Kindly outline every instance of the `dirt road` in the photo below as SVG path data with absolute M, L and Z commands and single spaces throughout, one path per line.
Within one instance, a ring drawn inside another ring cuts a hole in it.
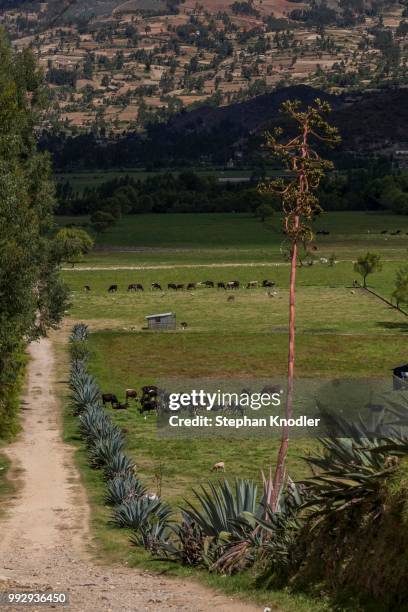
M 21 478 L 21 486 L 0 524 L 0 590 L 11 589 L 39 590 L 50 588 L 56 591 L 68 591 L 70 600 L 69 610 L 91 612 L 163 611 L 168 610 L 185 611 L 252 612 L 263 608 L 242 603 L 211 591 L 191 581 L 173 580 L 149 573 L 122 567 L 108 567 L 95 563 L 85 549 L 89 541 L 88 526 L 89 511 L 84 491 L 73 461 L 72 450 L 62 442 L 60 406 L 55 389 L 53 352 L 50 340 L 44 339 L 30 346 L 31 361 L 28 370 L 28 378 L 22 416 L 23 430 L 16 442 L 6 450 Z M 15 609 L 6 605 L 7 610 Z M 30 610 L 38 609 L 30 606 Z

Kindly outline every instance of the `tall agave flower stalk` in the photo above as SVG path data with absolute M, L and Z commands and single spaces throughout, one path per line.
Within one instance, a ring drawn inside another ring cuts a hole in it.
M 322 210 L 315 194 L 326 170 L 332 169 L 333 165 L 330 161 L 323 159 L 311 145 L 314 140 L 324 142 L 326 146 L 338 143 L 340 139 L 336 128 L 330 126 L 324 118 L 331 110 L 329 104 L 316 99 L 313 105 L 302 111 L 300 101 L 288 101 L 283 104 L 282 110 L 295 124 L 295 135 L 285 142 L 281 142 L 282 130 L 278 129 L 266 135 L 266 148 L 270 150 L 272 156 L 281 160 L 288 173 L 288 179 L 280 179 L 259 185 L 260 193 L 272 192 L 281 196 L 283 215 L 283 230 L 289 243 L 290 261 L 289 320 L 288 364 L 287 369 L 287 389 L 285 415 L 287 419 L 292 418 L 293 410 L 294 376 L 295 372 L 295 328 L 296 306 L 296 273 L 298 262 L 299 243 L 305 246 L 313 240 L 313 233 L 310 224 L 314 216 Z M 286 459 L 289 443 L 289 428 L 284 426 L 274 476 L 271 509 L 276 510 L 278 499 L 286 478 Z

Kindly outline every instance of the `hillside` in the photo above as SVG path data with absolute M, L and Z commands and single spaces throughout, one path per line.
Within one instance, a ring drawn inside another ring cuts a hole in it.
M 96 138 L 94 134 L 65 137 L 48 134 L 41 139 L 41 146 L 52 152 L 56 168 L 63 169 L 74 167 L 104 167 L 165 166 L 189 163 L 220 164 L 236 166 L 258 163 L 266 130 L 286 122 L 279 110 L 281 103 L 288 99 L 299 99 L 305 104 L 309 104 L 317 97 L 328 100 L 332 107 L 331 122 L 338 127 L 342 138 L 342 143 L 336 150 L 336 155 L 385 157 L 394 160 L 395 166 L 406 167 L 406 154 L 408 139 L 408 88 L 380 90 L 348 95 L 335 96 L 306 85 L 279 89 L 272 93 L 259 96 L 247 101 L 220 108 L 206 106 L 187 112 L 182 112 L 167 123 L 150 126 L 145 134 L 130 132 L 114 140 Z
M 401 2 L 358 3 L 352 0 L 324 3 L 277 0 L 204 0 L 199 5 L 193 0 L 92 0 L 88 2 L 69 0 L 45 3 L 4 0 L 0 7 L 0 21 L 8 31 L 16 48 L 32 47 L 45 72 L 49 88 L 50 106 L 43 127 L 72 134 L 86 131 L 113 137 L 125 131 L 144 131 L 149 124 L 166 121 L 184 109 L 207 105 L 223 109 L 283 87 L 307 84 L 332 94 L 359 91 L 389 84 L 408 84 L 406 65 L 408 60 L 408 8 Z

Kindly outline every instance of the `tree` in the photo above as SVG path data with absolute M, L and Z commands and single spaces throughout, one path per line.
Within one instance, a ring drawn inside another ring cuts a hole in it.
M 69 262 L 74 266 L 75 262 L 81 260 L 85 254 L 91 251 L 94 245 L 94 241 L 85 230 L 77 228 L 61 228 L 54 237 L 53 246 L 56 260 L 60 262 Z
M 354 271 L 361 275 L 363 278 L 363 287 L 366 288 L 367 286 L 366 282 L 367 276 L 378 271 L 382 270 L 381 256 L 378 254 L 367 252 L 364 256 L 360 256 L 357 261 L 354 265 Z
M 395 287 L 394 291 L 392 295 L 393 299 L 395 299 L 397 307 L 399 308 L 403 305 L 408 305 L 408 266 L 404 266 L 397 271 L 395 283 Z
M 115 224 L 115 220 L 114 216 L 110 213 L 105 211 L 97 210 L 91 217 L 91 226 L 97 233 L 101 233 L 105 231 L 110 227 Z
M 20 53 L 12 51 L 4 33 L 0 28 L 0 274 L 0 437 L 11 435 L 16 430 L 16 415 L 19 403 L 19 390 L 24 364 L 24 352 L 27 342 L 46 333 L 47 329 L 58 324 L 66 307 L 67 292 L 58 275 L 58 263 L 55 259 L 50 238 L 53 224 L 54 188 L 51 179 L 51 169 L 48 156 L 37 151 L 35 135 L 35 126 L 45 98 L 41 73 L 37 70 L 33 54 L 27 50 Z
M 261 203 L 255 210 L 255 215 L 263 222 L 274 214 L 274 210 L 272 206 L 270 204 L 266 203 Z
M 282 110 L 295 124 L 295 135 L 286 142 L 281 142 L 282 130 L 278 128 L 273 134 L 267 133 L 266 146 L 274 157 L 279 159 L 290 174 L 288 179 L 277 179 L 259 186 L 261 193 L 270 192 L 281 195 L 283 215 L 283 230 L 289 243 L 291 269 L 290 274 L 289 311 L 289 332 L 287 388 L 285 415 L 288 420 L 293 415 L 293 399 L 295 356 L 296 272 L 298 261 L 298 246 L 300 242 L 306 247 L 314 238 L 310 223 L 316 214 L 321 212 L 319 201 L 315 194 L 326 171 L 334 167 L 332 163 L 322 158 L 310 143 L 315 140 L 331 147 L 340 141 L 337 129 L 328 124 L 324 117 L 331 111 L 329 104 L 316 98 L 314 105 L 308 107 L 302 112 L 300 101 L 288 101 L 283 104 Z M 271 503 L 272 509 L 276 510 L 279 495 L 286 478 L 286 459 L 289 443 L 289 428 L 284 426 L 274 477 Z

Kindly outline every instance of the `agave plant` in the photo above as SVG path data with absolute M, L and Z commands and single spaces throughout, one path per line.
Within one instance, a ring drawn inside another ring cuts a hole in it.
M 86 342 L 79 340 L 75 340 L 70 342 L 70 355 L 73 360 L 77 360 L 86 361 L 89 355 L 89 350 Z
M 401 436 L 389 437 L 375 437 L 368 431 L 362 422 L 348 424 L 342 417 L 323 410 L 322 415 L 325 420 L 329 437 L 320 439 L 322 450 L 317 456 L 305 458 L 313 470 L 313 476 L 303 481 L 305 485 L 309 487 L 311 495 L 305 506 L 313 508 L 313 514 L 323 516 L 329 513 L 341 511 L 349 507 L 371 499 L 376 499 L 385 477 L 395 470 L 398 462 L 397 458 L 408 454 L 408 439 Z
M 152 521 L 150 520 L 140 526 L 138 531 L 133 533 L 130 539 L 131 543 L 137 546 L 142 545 L 147 550 L 156 555 L 159 554 L 162 549 L 163 542 L 167 542 L 170 532 L 170 525 L 168 521 L 171 515 L 171 511 L 169 509 L 168 517 L 164 519 L 160 519 Z
M 160 549 L 166 556 L 180 561 L 185 564 L 204 565 L 212 569 L 219 569 L 215 566 L 231 542 L 248 542 L 250 533 L 255 528 L 254 517 L 264 515 L 263 503 L 258 501 L 257 494 L 257 486 L 251 481 L 237 479 L 232 488 L 227 479 L 215 485 L 210 482 L 207 489 L 202 486 L 200 491 L 194 490 L 193 492 L 199 505 L 194 505 L 188 501 L 182 511 L 183 520 L 180 524 L 171 526 L 173 537 L 160 543 Z
M 71 342 L 78 341 L 86 341 L 88 338 L 88 326 L 82 323 L 78 323 L 73 326 L 71 333 L 70 338 L 69 338 Z
M 113 512 L 112 520 L 115 525 L 119 527 L 126 527 L 137 531 L 151 520 L 163 521 L 167 521 L 171 513 L 170 509 L 157 498 L 152 499 L 147 496 L 132 499 L 127 502 L 116 507 Z
M 125 441 L 121 433 L 116 431 L 105 438 L 97 439 L 90 447 L 90 459 L 93 467 L 99 468 L 109 464 L 115 456 L 121 452 L 125 444 Z
M 74 414 L 78 415 L 84 410 L 86 406 L 95 405 L 99 403 L 100 391 L 98 386 L 93 376 L 86 374 L 88 375 L 75 379 L 71 384 L 71 397 L 74 409 Z
M 114 435 L 122 435 L 119 427 L 113 423 L 111 418 L 104 410 L 100 404 L 87 406 L 79 417 L 79 429 L 88 446 L 92 446 L 96 441 L 106 439 Z
M 125 453 L 121 452 L 116 453 L 104 467 L 104 473 L 106 480 L 110 480 L 116 477 L 125 477 L 134 474 L 134 465 Z
M 233 521 L 241 516 L 246 512 L 256 515 L 262 515 L 262 509 L 257 500 L 257 486 L 251 481 L 237 479 L 233 490 L 227 480 L 221 482 L 216 485 L 210 482 L 208 490 L 201 486 L 201 491 L 193 490 L 194 495 L 201 506 L 201 510 L 186 500 L 187 505 L 183 510 L 186 515 L 197 525 L 201 528 L 202 532 L 207 536 L 216 537 L 222 533 L 226 533 L 230 532 L 233 526 Z
M 124 504 L 135 498 L 139 498 L 146 494 L 146 489 L 138 478 L 132 474 L 128 474 L 124 476 L 118 476 L 108 481 L 107 486 L 107 494 L 105 500 L 106 504 L 113 506 Z

